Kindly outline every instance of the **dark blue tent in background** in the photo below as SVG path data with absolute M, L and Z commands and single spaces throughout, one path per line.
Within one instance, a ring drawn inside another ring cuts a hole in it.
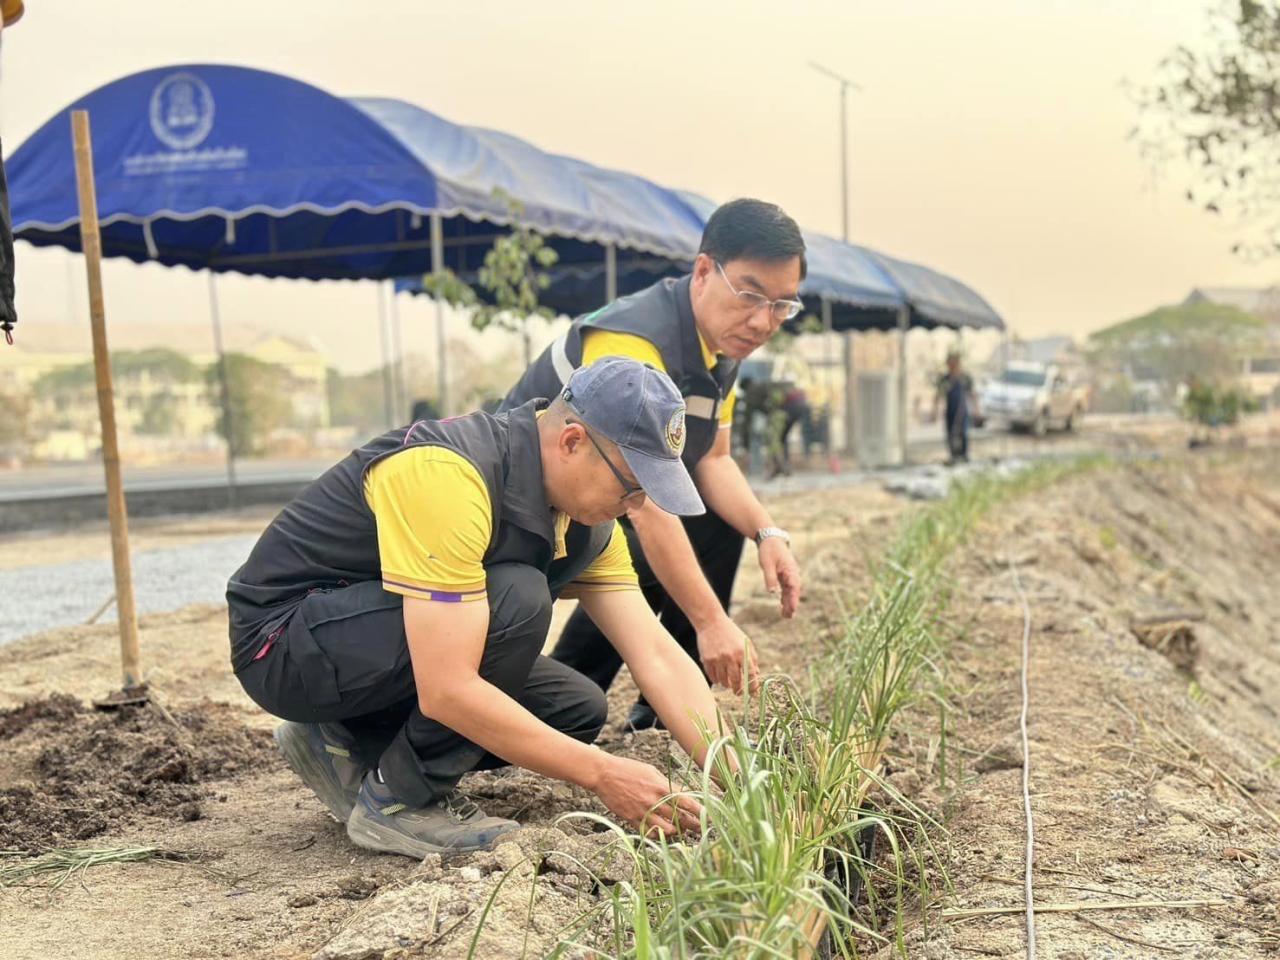
M 420 287 L 421 275 L 445 266 L 472 279 L 493 239 L 509 228 L 511 214 L 504 194 L 522 205 L 522 221 L 541 233 L 560 256 L 544 303 L 572 315 L 690 268 L 711 203 L 698 195 L 664 188 L 640 177 L 548 153 L 505 133 L 453 124 L 414 105 L 391 99 L 337 97 L 313 86 L 267 71 L 219 65 L 184 65 L 143 71 L 103 85 L 56 114 L 14 152 L 8 163 L 14 234 L 32 244 L 81 249 L 69 115 L 72 108 L 90 111 L 103 255 L 203 270 L 300 279 L 397 279 L 399 288 Z M 807 234 L 811 272 L 801 292 L 829 329 L 1002 326 L 1000 319 L 976 293 L 951 277 L 817 234 Z M 443 314 L 437 331 L 444 398 Z M 218 340 L 216 299 L 211 278 L 211 303 Z
M 507 229 L 511 212 L 495 188 L 523 204 L 523 219 L 549 238 L 564 269 L 608 270 L 618 254 L 666 258 L 684 256 L 697 241 L 701 222 L 681 199 L 645 180 L 544 153 L 513 136 L 455 125 L 413 105 L 386 99 L 344 99 L 278 74 L 243 67 L 188 65 L 140 72 L 99 87 L 50 119 L 15 151 L 8 164 L 15 235 L 34 244 L 80 249 L 69 119 L 71 109 L 88 109 L 92 118 L 103 255 L 216 271 L 304 279 L 384 279 L 423 274 L 444 265 L 465 276 L 478 268 L 495 236 Z
M 278 74 L 238 67 L 194 65 L 145 71 L 107 84 L 68 106 L 31 136 L 9 160 L 15 234 L 34 244 L 80 248 L 68 117 L 71 109 L 88 109 L 94 122 L 94 155 L 105 256 L 267 276 L 315 279 L 387 279 L 432 270 L 431 215 L 441 217 L 448 263 L 461 271 L 478 266 L 491 239 L 511 219 L 506 203 L 493 192 L 497 188 L 524 204 L 523 220 L 556 241 L 562 264 L 603 263 L 610 244 L 669 257 L 683 255 L 701 227 L 696 215 L 676 196 L 638 177 L 614 173 L 548 154 L 506 134 L 457 126 L 409 104 L 385 99 L 344 99 Z

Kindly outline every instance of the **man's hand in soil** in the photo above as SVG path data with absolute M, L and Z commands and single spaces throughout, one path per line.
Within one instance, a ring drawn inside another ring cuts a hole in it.
M 791 618 L 798 607 L 802 594 L 801 577 L 799 567 L 786 542 L 781 537 L 767 537 L 759 545 L 758 558 L 764 577 L 765 584 L 770 593 L 779 596 L 782 617 Z
M 648 833 L 660 833 L 667 836 L 689 833 L 697 834 L 700 830 L 701 806 L 690 797 L 683 795 L 666 799 L 680 788 L 651 765 L 624 757 L 610 756 L 591 788 L 613 814 Z
M 706 627 L 697 631 L 697 647 L 700 661 L 710 681 L 714 684 L 718 683 L 736 693 L 741 693 L 745 660 L 748 682 L 753 693 L 758 686 L 758 668 L 754 650 L 749 637 L 727 616 L 722 616 Z

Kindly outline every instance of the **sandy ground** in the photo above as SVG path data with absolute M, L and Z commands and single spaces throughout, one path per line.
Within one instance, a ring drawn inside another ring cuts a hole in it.
M 193 863 L 102 866 L 52 894 L 42 889 L 0 890 L 0 910 L 17 936 L 7 939 L 4 957 L 49 960 L 75 938 L 77 957 L 307 957 L 377 902 L 377 890 L 397 892 L 420 866 L 406 859 L 365 854 L 350 845 L 341 829 L 277 759 L 257 756 L 254 768 L 210 783 L 197 820 L 188 820 L 180 803 L 172 811 L 140 810 L 90 840 L 58 839 L 65 845 L 155 845 L 195 856 Z M 796 620 L 783 623 L 762 584 L 749 547 L 740 574 L 737 616 L 759 639 L 764 670 L 793 670 L 813 631 L 834 626 L 844 582 L 866 568 L 860 545 L 864 529 L 883 539 L 903 504 L 875 486 L 779 499 L 776 516 L 795 535 L 797 551 L 808 558 L 809 600 Z M 231 706 L 244 726 L 266 732 L 275 724 L 243 696 L 227 664 L 225 609 L 194 605 L 172 614 L 142 617 L 141 647 L 148 679 L 172 713 L 206 700 Z M 52 630 L 0 648 L 0 709 L 59 691 L 86 700 L 105 694 L 116 683 L 118 656 L 114 626 L 98 625 Z M 542 825 L 575 808 L 604 812 L 589 794 L 524 772 L 510 771 L 468 777 L 463 786 L 491 812 Z M 661 763 L 670 746 L 666 734 L 622 735 L 618 726 L 636 692 L 624 675 L 610 695 L 612 719 L 601 746 Z M 29 780 L 39 790 L 38 761 L 47 730 L 32 726 L 30 734 L 8 739 L 9 761 L 0 766 L 0 788 Z M 135 540 L 156 543 L 243 530 L 255 520 L 224 519 L 149 525 Z M 93 533 L 39 538 L 42 562 L 53 550 L 72 557 Z M 575 841 L 561 832 L 547 837 L 532 830 L 531 842 L 565 848 Z M 483 904 L 479 891 L 473 891 L 466 913 Z M 570 603 L 557 604 L 557 622 L 569 615 Z M 438 956 L 453 956 L 458 945 L 450 940 Z M 456 897 L 444 907 L 464 909 Z
M 1018 906 L 1023 834 L 1017 743 L 1017 669 L 1022 620 L 1005 558 L 1015 557 L 1032 607 L 1032 781 L 1038 834 L 1037 899 L 1226 899 L 1230 906 L 1041 916 L 1041 957 L 1270 956 L 1276 938 L 1280 859 L 1276 766 L 1280 741 L 1274 704 L 1280 701 L 1280 496 L 1275 459 L 1254 453 L 1221 463 L 1215 453 L 1079 478 L 1000 512 L 955 561 L 953 702 L 945 752 L 938 749 L 937 712 L 910 718 L 898 740 L 893 774 L 900 787 L 948 821 L 953 906 Z M 593 808 L 592 798 L 573 788 L 516 771 L 473 776 L 463 786 L 494 814 L 519 814 L 534 827 L 492 855 L 445 865 L 361 853 L 274 755 L 246 746 L 244 764 L 215 763 L 191 785 L 178 778 L 171 810 L 162 795 L 127 811 L 85 844 L 152 844 L 183 854 L 187 862 L 101 866 L 55 891 L 15 887 L 0 892 L 6 927 L 4 957 L 284 957 L 465 956 L 476 917 L 501 883 L 477 957 L 540 956 L 565 922 L 595 900 L 590 882 L 566 858 L 549 860 L 536 886 L 522 859 L 553 847 L 602 866 L 604 838 L 584 823 L 548 826 L 558 813 Z M 761 584 L 748 547 L 734 613 L 756 638 L 765 670 L 802 675 L 816 643 L 837 627 L 844 604 L 907 505 L 873 486 L 778 498 L 771 506 L 793 534 L 806 571 L 809 598 L 795 621 L 781 622 Z M 181 725 L 185 710 L 212 710 L 262 737 L 273 723 L 244 698 L 227 666 L 225 610 L 194 607 L 142 619 L 142 647 L 150 681 Z M 113 626 L 52 630 L 0 649 L 0 710 L 58 691 L 88 700 L 114 687 L 118 668 Z M 1022 956 L 1021 918 L 1015 914 L 910 930 L 912 957 Z M 37 793 L 49 764 L 46 732 L 37 724 L 7 737 L 0 721 L 0 789 L 26 783 Z M 253 529 L 267 516 L 151 524 L 134 535 L 158 544 Z M 1192 615 L 1185 635 L 1146 647 L 1129 627 L 1133 618 L 1174 611 Z M 660 762 L 670 748 L 665 734 L 622 735 L 614 719 L 602 747 Z M 37 538 L 41 563 L 54 551 L 78 558 L 90 534 Z M 635 690 L 623 679 L 609 697 L 614 718 L 623 716 Z M 183 731 L 197 753 L 225 729 Z M 112 741 L 99 731 L 84 742 L 110 760 Z
M 1214 906 L 1039 914 L 1037 956 L 1050 958 L 1261 957 L 1280 954 L 1280 721 L 1280 458 L 1273 456 L 1195 458 L 1095 474 L 1054 487 L 989 522 L 953 566 L 958 589 L 951 613 L 954 629 L 948 777 L 958 785 L 943 803 L 939 779 L 937 717 L 919 718 L 895 779 L 934 811 L 946 812 L 951 835 L 952 908 L 1021 906 L 1025 835 L 1018 714 L 1024 612 L 1008 561 L 1013 560 L 1031 615 L 1029 687 L 1030 784 L 1036 839 L 1034 887 L 1037 903 L 1213 899 Z M 1025 917 L 1017 910 L 1007 915 L 946 923 L 913 931 L 911 957 L 1025 956 Z

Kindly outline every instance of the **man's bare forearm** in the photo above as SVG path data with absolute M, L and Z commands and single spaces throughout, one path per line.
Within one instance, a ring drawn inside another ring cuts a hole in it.
M 601 751 L 554 729 L 541 721 L 500 689 L 476 674 L 456 676 L 420 698 L 423 713 L 509 763 L 554 778 L 594 790 L 608 758 Z
M 582 601 L 587 612 L 627 664 L 641 692 L 682 748 L 701 765 L 705 760 L 708 737 L 719 736 L 719 720 L 715 700 L 705 679 L 695 663 L 677 644 L 649 609 L 638 591 L 587 594 Z
M 753 540 L 759 529 L 775 525 L 770 515 L 755 495 L 737 463 L 727 454 L 719 455 L 714 453 L 704 458 L 695 469 L 694 476 L 705 504 L 745 537 Z

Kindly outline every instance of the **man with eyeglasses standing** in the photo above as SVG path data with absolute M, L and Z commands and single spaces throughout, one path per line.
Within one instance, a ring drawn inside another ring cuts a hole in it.
M 633 357 L 668 373 L 687 403 L 687 435 L 683 458 L 708 509 L 703 516 L 680 518 L 650 502 L 631 510 L 622 520 L 645 598 L 670 634 L 699 662 L 710 681 L 740 692 L 744 676 L 753 681 L 757 671 L 752 643 L 727 613 L 745 538 L 753 538 L 767 589 L 779 595 L 781 615 L 792 617 L 801 598 L 801 578 L 786 532 L 777 527 L 729 453 L 737 366 L 800 312 L 799 286 L 806 273 L 804 240 L 796 223 L 774 204 L 743 198 L 719 207 L 707 221 L 691 275 L 663 281 L 580 318 L 533 363 L 504 401 L 503 409 L 556 393 L 573 372 L 611 354 Z M 551 655 L 608 689 L 622 663 L 586 609 L 579 608 L 570 619 Z M 649 728 L 662 722 L 642 693 L 627 719 L 633 729 Z
M 706 734 L 717 731 L 716 702 L 698 667 L 662 627 L 643 597 L 616 518 L 650 498 L 674 515 L 702 513 L 703 506 L 680 455 L 685 441 L 685 402 L 666 374 L 629 358 L 612 357 L 575 372 L 550 402 L 538 399 L 495 416 L 482 412 L 395 429 L 355 450 L 304 490 L 273 520 L 228 585 L 232 666 L 248 696 L 284 722 L 275 735 L 285 760 L 362 848 L 414 856 L 485 849 L 519 824 L 487 815 L 455 789 L 464 773 L 511 763 L 591 789 L 617 817 L 665 834 L 699 828 L 700 806 L 689 797 L 666 801 L 673 788 L 667 776 L 647 764 L 590 747 L 606 720 L 606 701 L 597 684 L 543 654 L 554 598 L 573 597 L 595 619 L 681 746 L 701 764 L 706 761 Z

